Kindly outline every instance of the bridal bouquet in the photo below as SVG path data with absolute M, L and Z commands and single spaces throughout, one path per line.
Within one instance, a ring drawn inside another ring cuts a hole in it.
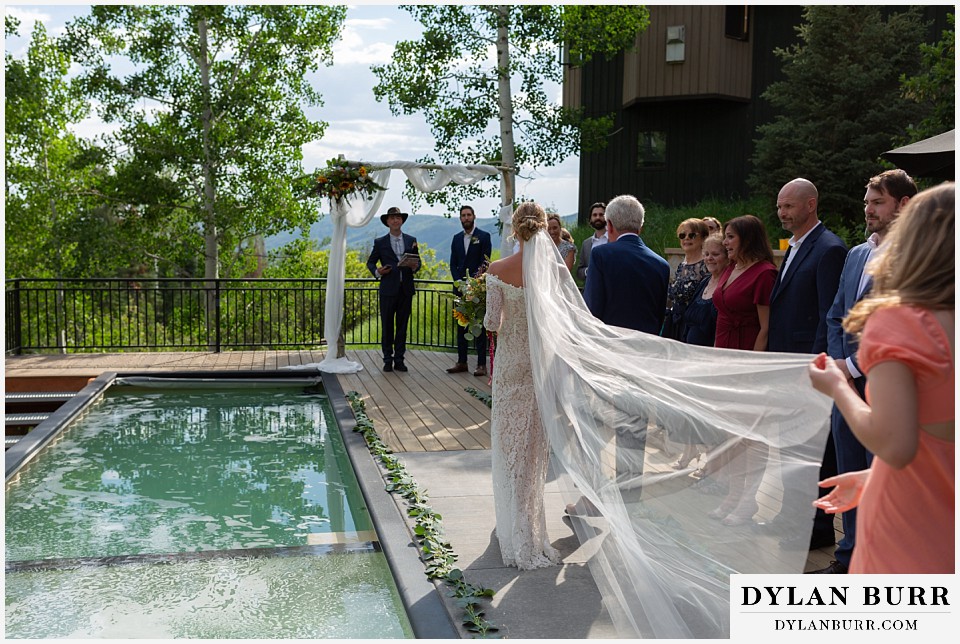
M 342 158 L 327 160 L 327 168 L 319 172 L 312 193 L 317 196 L 324 197 L 334 200 L 348 199 L 353 194 L 360 193 L 366 197 L 372 196 L 378 191 L 385 190 L 370 177 L 371 167 L 363 165 L 352 165 Z
M 478 275 L 460 280 L 456 282 L 460 295 L 454 298 L 453 315 L 458 324 L 468 330 L 465 336 L 468 340 L 473 340 L 483 332 L 483 320 L 486 309 L 486 273 L 481 271 Z

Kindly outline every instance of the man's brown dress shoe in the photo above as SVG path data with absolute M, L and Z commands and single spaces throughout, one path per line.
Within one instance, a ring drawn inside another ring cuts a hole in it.
M 487 374 L 486 366 L 484 365 L 479 365 L 475 371 L 473 373 L 474 376 L 486 376 Z
M 468 367 L 466 363 L 462 363 L 458 362 L 452 367 L 447 369 L 446 371 L 451 374 L 460 373 L 468 371 Z

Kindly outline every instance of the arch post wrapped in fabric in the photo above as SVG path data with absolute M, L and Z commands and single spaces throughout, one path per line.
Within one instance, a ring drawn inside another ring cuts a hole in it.
M 571 519 L 607 608 L 620 634 L 628 638 L 729 638 L 729 582 L 733 573 L 802 573 L 808 551 L 784 548 L 781 541 L 812 530 L 818 473 L 828 433 L 831 401 L 811 387 L 807 373 L 808 355 L 742 351 L 700 347 L 604 324 L 591 315 L 547 234 L 540 231 L 524 246 L 523 269 L 535 395 L 562 489 L 571 503 L 583 497 L 596 507 L 598 516 L 578 516 Z M 724 522 L 709 516 L 723 500 L 691 475 L 694 467 L 675 472 L 666 456 L 645 441 L 646 428 L 667 427 L 672 436 L 708 447 L 712 481 L 721 487 L 739 480 L 747 519 Z M 796 507 L 781 507 L 783 479 L 809 492 Z

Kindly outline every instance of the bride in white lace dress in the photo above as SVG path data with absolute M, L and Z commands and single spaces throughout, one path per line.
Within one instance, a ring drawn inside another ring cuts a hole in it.
M 526 570 L 550 566 L 560 562 L 559 552 L 549 543 L 544 514 L 544 488 L 549 458 L 547 437 L 542 426 L 534 392 L 529 351 L 527 315 L 522 275 L 523 243 L 546 226 L 546 215 L 542 207 L 533 203 L 523 203 L 513 215 L 513 230 L 521 244 L 518 253 L 491 263 L 487 275 L 487 305 L 484 326 L 489 330 L 498 332 L 496 356 L 492 387 L 491 433 L 492 472 L 497 535 L 504 564 Z

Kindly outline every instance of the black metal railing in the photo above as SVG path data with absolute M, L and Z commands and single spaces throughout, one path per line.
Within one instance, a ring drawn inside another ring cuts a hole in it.
M 48 279 L 14 279 L 6 281 L 5 340 L 7 353 L 116 351 L 279 349 L 311 348 L 331 340 L 323 337 L 326 279 L 145 279 L 107 278 L 66 280 Z M 452 284 L 448 281 L 419 280 L 407 336 L 407 345 L 430 348 L 452 348 L 456 346 L 456 327 L 452 315 Z M 343 338 L 346 346 L 380 345 L 379 301 L 375 279 L 349 279 L 345 280 Z

